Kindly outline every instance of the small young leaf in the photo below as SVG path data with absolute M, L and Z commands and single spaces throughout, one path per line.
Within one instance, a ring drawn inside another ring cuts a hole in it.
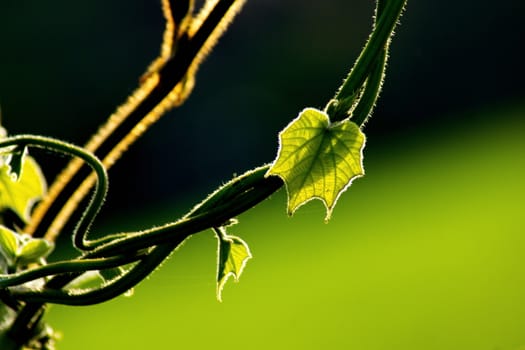
M 18 243 L 17 234 L 3 225 L 0 225 L 0 253 L 2 253 L 6 259 L 9 265 L 11 265 L 15 262 L 17 255 L 18 247 Z
M 31 238 L 21 246 L 18 252 L 17 263 L 20 265 L 25 265 L 36 262 L 42 258 L 46 257 L 50 254 L 54 247 L 53 243 L 47 240 L 38 238 Z
M 23 159 L 19 178 L 16 182 L 12 179 L 10 167 L 6 164 L 0 165 L 0 211 L 9 208 L 15 212 L 21 219 L 27 222 L 30 217 L 30 211 L 34 203 L 45 195 L 46 188 L 46 183 L 38 165 L 31 157 L 27 156 Z
M 252 256 L 249 247 L 241 238 L 226 234 L 226 231 L 223 227 L 219 228 L 217 233 L 218 241 L 218 259 L 217 282 L 217 299 L 222 302 L 222 291 L 227 279 L 232 275 L 237 283 L 243 270 L 247 262 Z
M 288 194 L 288 212 L 291 216 L 298 207 L 315 198 L 320 199 L 324 204 L 327 210 L 326 221 L 330 218 L 332 210 L 340 196 L 356 177 L 364 175 L 364 171 L 362 163 L 362 152 L 365 142 L 365 136 L 356 124 L 348 120 L 332 124 L 325 112 L 312 108 L 306 108 L 279 134 L 280 140 L 280 146 L 277 158 L 269 170 L 267 175 L 279 175 L 285 182 Z

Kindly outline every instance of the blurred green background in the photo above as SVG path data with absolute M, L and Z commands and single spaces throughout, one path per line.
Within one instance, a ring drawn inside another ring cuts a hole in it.
M 341 199 L 329 224 L 323 224 L 323 207 L 316 201 L 301 208 L 293 218 L 286 217 L 284 191 L 239 218 L 241 223 L 230 230 L 250 243 L 253 255 L 239 284 L 227 283 L 221 304 L 215 300 L 215 239 L 210 231 L 192 238 L 129 298 L 124 297 L 95 307 L 52 307 L 48 319 L 63 335 L 59 349 L 141 349 L 145 348 L 234 349 L 462 349 L 517 350 L 525 347 L 525 223 L 523 199 L 525 195 L 525 109 L 521 44 L 525 29 L 520 24 L 525 5 L 521 1 L 505 0 L 494 3 L 419 0 L 410 2 L 393 42 L 386 83 L 374 116 L 366 127 L 368 142 L 365 152 L 366 177 L 357 180 Z M 304 106 L 323 107 L 340 83 L 369 34 L 373 4 L 371 0 L 333 0 L 321 2 L 251 0 L 198 73 L 196 91 L 184 106 L 166 115 L 111 172 L 111 193 L 95 230 L 102 232 L 135 229 L 174 219 L 230 176 L 274 159 L 278 133 Z M 88 2 L 3 0 L 0 4 L 0 101 L 3 125 L 12 133 L 42 133 L 82 144 L 136 85 L 137 79 L 158 51 L 163 24 L 157 1 L 92 1 Z M 47 176 L 53 178 L 64 161 L 41 154 Z

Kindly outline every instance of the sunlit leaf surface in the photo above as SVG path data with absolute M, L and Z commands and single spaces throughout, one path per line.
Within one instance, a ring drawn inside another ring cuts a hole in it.
M 222 235 L 218 235 L 219 244 L 218 257 L 217 286 L 217 297 L 220 302 L 222 299 L 222 290 L 226 282 L 230 276 L 234 277 L 235 281 L 238 281 L 247 261 L 252 257 L 249 247 L 241 238 L 231 235 L 227 235 L 225 229 L 221 228 Z
M 16 234 L 13 231 L 2 225 L 0 225 L 0 253 L 6 260 L 10 264 L 15 261 L 17 255 L 18 243 Z
M 285 182 L 288 194 L 288 212 L 291 216 L 298 207 L 315 198 L 320 199 L 325 205 L 327 209 L 326 220 L 330 218 L 332 210 L 339 196 L 351 183 L 354 178 L 364 175 L 362 163 L 362 152 L 365 142 L 365 136 L 356 124 L 348 120 L 337 123 L 331 123 L 326 113 L 313 108 L 307 108 L 280 133 L 280 147 L 277 158 L 268 173 L 270 175 L 279 175 Z
M 46 190 L 46 186 L 44 178 L 36 162 L 30 157 L 27 156 L 23 159 L 21 171 L 18 178 L 14 177 L 9 165 L 5 164 L 0 165 L 0 211 L 8 208 L 14 211 L 23 221 L 28 221 L 30 217 L 30 211 L 34 203 L 42 197 Z

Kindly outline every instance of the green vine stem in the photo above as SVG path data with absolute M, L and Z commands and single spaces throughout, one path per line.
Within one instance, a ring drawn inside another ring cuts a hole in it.
M 195 233 L 211 228 L 225 225 L 231 219 L 248 210 L 267 198 L 281 187 L 283 183 L 281 179 L 275 176 L 269 177 L 265 176 L 269 166 L 263 166 L 232 180 L 210 196 L 179 221 L 136 233 L 127 234 L 124 238 L 113 241 L 99 247 L 86 255 L 88 257 L 95 257 L 119 254 L 169 242 L 178 237 L 186 237 Z
M 378 62 L 374 65 L 372 70 L 366 82 L 366 85 L 362 94 L 358 102 L 353 109 L 351 114 L 352 114 L 351 120 L 358 125 L 363 127 L 371 114 L 379 95 L 384 78 L 387 58 L 387 49 L 382 50 L 380 55 L 377 59 Z
M 106 196 L 108 189 L 108 178 L 106 169 L 100 160 L 95 156 L 81 147 L 62 141 L 47 137 L 32 135 L 19 135 L 0 140 L 0 148 L 7 148 L 12 146 L 23 147 L 38 147 L 53 152 L 61 154 L 80 158 L 88 164 L 96 174 L 97 178 L 94 192 L 81 218 L 77 224 L 72 234 L 74 246 L 80 251 L 93 249 L 97 245 L 102 243 L 106 240 L 89 242 L 84 239 L 101 208 Z
M 9 287 L 23 284 L 37 279 L 60 274 L 68 274 L 91 271 L 109 269 L 125 265 L 141 259 L 147 253 L 143 252 L 138 254 L 132 254 L 108 257 L 104 258 L 80 259 L 56 262 L 30 269 L 7 275 L 0 275 L 0 288 L 3 289 Z M 15 296 L 16 293 L 11 293 L 11 296 Z
M 108 235 L 96 240 L 87 240 L 90 228 L 102 205 L 107 192 L 108 180 L 104 163 L 94 154 L 80 147 L 50 138 L 28 135 L 21 135 L 0 140 L 0 148 L 19 147 L 37 147 L 82 159 L 96 174 L 95 190 L 72 234 L 73 244 L 81 253 L 78 258 L 54 263 L 11 274 L 0 276 L 0 288 L 3 298 L 15 301 L 15 308 L 18 314 L 9 331 L 10 338 L 23 345 L 35 331 L 44 312 L 46 303 L 73 305 L 91 305 L 111 299 L 129 290 L 149 275 L 185 240 L 192 235 L 211 228 L 215 229 L 229 225 L 235 217 L 258 204 L 283 186 L 283 180 L 277 176 L 268 176 L 269 164 L 259 167 L 233 179 L 215 191 L 179 220 L 157 227 L 135 232 L 126 232 Z M 351 71 L 333 98 L 324 109 L 334 123 L 349 118 L 361 128 L 365 124 L 378 98 L 384 76 L 390 41 L 396 24 L 407 0 L 378 0 L 373 31 Z M 218 2 L 192 37 L 177 41 L 177 53 L 166 62 L 158 71 L 162 80 L 153 91 L 157 91 L 133 112 L 138 116 L 154 108 L 173 88 L 173 81 L 177 84 L 184 80 L 189 68 L 199 56 L 209 37 L 214 34 L 225 13 L 236 1 L 226 0 Z M 131 264 L 128 270 L 99 287 L 72 292 L 64 287 L 87 271 L 110 269 Z M 38 289 L 24 288 L 21 284 L 45 277 L 44 286 Z M 186 14 L 193 2 L 187 1 L 181 11 Z M 161 83 L 165 79 L 168 84 Z
M 207 229 L 224 225 L 231 218 L 249 209 L 282 186 L 282 181 L 278 177 L 264 178 L 267 167 L 262 167 L 258 169 L 233 180 L 223 187 L 188 214 L 188 217 L 177 222 L 140 232 L 123 234 L 124 237 L 101 246 L 91 252 L 86 253 L 81 259 L 86 259 L 90 262 L 88 266 L 94 263 L 99 264 L 104 268 L 112 267 L 114 260 L 98 260 L 110 256 L 119 256 L 116 254 L 128 254 L 135 251 L 143 251 L 150 247 L 156 246 L 151 252 L 136 256 L 137 261 L 140 257 L 141 261 L 127 273 L 129 280 L 134 280 L 135 284 L 148 275 L 143 273 L 146 266 L 152 270 L 156 267 L 149 262 L 143 263 L 147 256 L 156 256 L 160 263 L 166 256 L 190 235 Z M 67 300 L 71 295 L 54 291 L 45 290 L 43 291 L 12 291 L 11 295 L 21 300 L 30 301 L 38 301 L 69 304 L 74 301 Z M 56 288 L 57 281 L 64 281 L 68 283 L 79 275 L 70 275 L 65 278 L 58 276 L 52 279 L 46 284 L 46 288 Z M 62 273 L 66 272 L 72 273 L 80 270 L 78 265 L 84 260 L 78 260 L 70 265 L 64 264 L 59 265 Z M 81 299 L 86 295 L 92 295 L 98 293 L 93 290 L 85 294 L 79 293 L 76 299 Z M 82 303 L 96 303 L 93 299 L 86 298 Z M 159 249 L 165 245 L 173 246 L 171 250 Z M 8 278 L 2 283 L 12 285 Z M 57 295 L 61 296 L 60 300 L 55 299 Z M 43 271 L 39 271 L 34 273 L 40 275 Z M 60 282 L 60 288 L 66 285 Z M 45 299 L 50 295 L 53 299 Z M 219 202 L 224 204 L 215 206 Z M 235 188 L 235 196 L 232 189 Z M 108 284 L 106 289 L 110 289 Z M 120 294 L 116 292 L 116 296 Z
M 359 91 L 362 89 L 368 79 L 371 86 L 376 86 L 377 93 L 369 95 L 377 97 L 384 74 L 380 74 L 371 75 L 378 69 L 374 69 L 374 64 L 379 64 L 384 66 L 378 70 L 384 70 L 386 63 L 386 53 L 384 59 L 380 59 L 382 51 L 386 51 L 393 33 L 396 24 L 406 4 L 406 0 L 381 0 L 377 2 L 376 11 L 376 21 L 371 35 L 355 64 L 341 86 L 333 99 L 329 102 L 325 108 L 333 121 L 338 121 L 347 118 L 350 110 L 354 104 Z M 370 109 L 364 113 L 367 117 L 373 105 L 373 104 L 367 103 Z M 360 123 L 355 123 L 361 126 L 366 119 L 366 117 L 361 119 Z M 380 80 L 376 80 L 379 76 Z
M 366 80 L 365 86 L 359 100 L 351 112 L 352 121 L 362 127 L 366 122 L 372 111 L 379 96 L 385 75 L 385 71 L 388 57 L 388 54 L 392 33 L 390 35 L 375 59 L 369 74 Z M 375 19 L 380 18 L 385 14 L 385 1 L 377 1 Z M 378 25 L 374 20 L 374 28 Z M 391 30 L 393 33 L 393 28 Z

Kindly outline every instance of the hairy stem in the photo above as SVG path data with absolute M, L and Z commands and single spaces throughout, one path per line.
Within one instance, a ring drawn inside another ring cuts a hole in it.
M 374 65 L 385 61 L 378 60 L 382 51 L 387 49 L 391 37 L 396 24 L 406 4 L 406 0 L 390 0 L 387 2 L 379 1 L 376 10 L 376 23 L 373 31 L 364 48 L 350 72 L 333 99 L 327 105 L 325 109 L 329 111 L 332 121 L 338 121 L 348 117 L 348 113 L 352 105 L 353 101 L 365 84 L 367 79 L 372 71 L 374 71 Z M 374 83 L 373 85 L 381 86 Z
M 127 102 L 118 109 L 90 140 L 86 146 L 87 150 L 96 154 L 102 161 L 105 167 L 109 169 L 138 137 L 142 135 L 145 131 L 170 109 L 183 103 L 191 90 L 192 80 L 198 66 L 243 4 L 243 0 L 224 0 L 218 2 L 200 17 L 198 23 L 183 33 L 173 30 L 169 24 L 174 21 L 167 1 L 163 2 L 164 13 L 168 24 L 166 29 L 162 52 L 157 65 L 157 71 L 147 73 L 142 84 L 130 97 Z M 84 169 L 80 160 L 73 160 L 50 187 L 48 195 L 36 209 L 29 224 L 24 231 L 37 237 L 44 236 L 49 240 L 55 240 L 62 228 L 66 225 L 78 206 L 95 182 L 95 178 Z M 174 53 L 166 48 L 176 45 Z

